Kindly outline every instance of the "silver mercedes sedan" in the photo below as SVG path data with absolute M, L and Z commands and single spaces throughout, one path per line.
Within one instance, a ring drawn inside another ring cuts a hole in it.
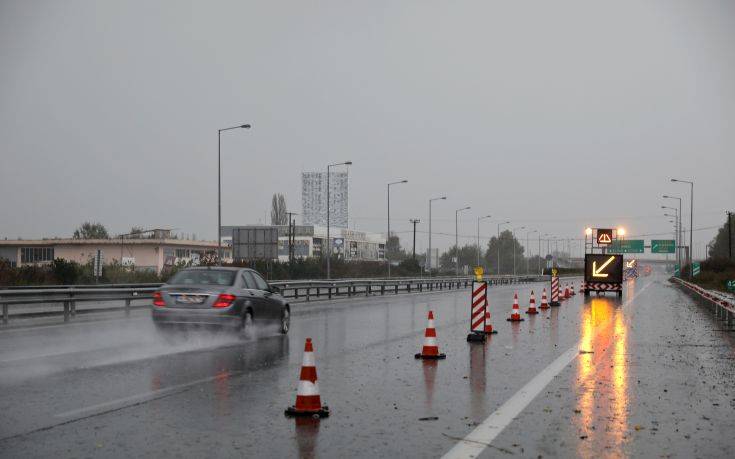
M 276 325 L 282 334 L 288 333 L 290 325 L 290 307 L 277 288 L 269 285 L 257 271 L 245 268 L 213 267 L 184 268 L 177 273 L 153 295 L 152 318 L 156 326 L 161 330 L 175 326 L 199 325 L 210 326 L 222 326 L 248 333 L 257 325 Z

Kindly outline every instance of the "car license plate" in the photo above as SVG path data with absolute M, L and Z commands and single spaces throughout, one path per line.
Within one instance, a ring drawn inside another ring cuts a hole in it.
M 177 303 L 188 304 L 200 304 L 204 302 L 205 297 L 200 295 L 188 295 L 182 294 L 177 297 Z

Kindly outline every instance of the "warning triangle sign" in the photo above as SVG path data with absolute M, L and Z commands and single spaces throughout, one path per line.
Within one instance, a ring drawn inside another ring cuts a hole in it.
M 598 243 L 603 244 L 611 244 L 612 242 L 609 234 L 605 233 L 602 233 L 598 238 Z

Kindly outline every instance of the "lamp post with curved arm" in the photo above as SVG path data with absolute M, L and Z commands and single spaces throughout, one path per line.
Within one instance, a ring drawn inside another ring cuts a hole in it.
M 222 266 L 222 249 L 221 242 L 222 238 L 221 229 L 222 225 L 221 224 L 221 134 L 223 131 L 227 131 L 235 129 L 251 129 L 251 124 L 241 124 L 243 125 L 234 126 L 226 128 L 218 129 L 218 233 L 218 240 L 217 257 L 218 265 Z

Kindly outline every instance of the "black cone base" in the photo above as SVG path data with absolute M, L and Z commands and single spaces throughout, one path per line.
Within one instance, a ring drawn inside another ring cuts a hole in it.
M 486 334 L 483 332 L 472 332 L 467 335 L 467 342 L 479 342 L 483 343 L 486 342 Z
M 330 413 L 328 406 L 322 406 L 320 410 L 314 411 L 308 410 L 310 411 L 298 410 L 294 407 L 296 406 L 291 406 L 285 410 L 284 414 L 289 417 L 303 417 L 324 418 L 328 417 Z
M 446 358 L 446 354 L 431 355 L 424 355 L 420 353 L 418 353 L 414 355 L 416 359 L 435 360 L 445 359 Z

